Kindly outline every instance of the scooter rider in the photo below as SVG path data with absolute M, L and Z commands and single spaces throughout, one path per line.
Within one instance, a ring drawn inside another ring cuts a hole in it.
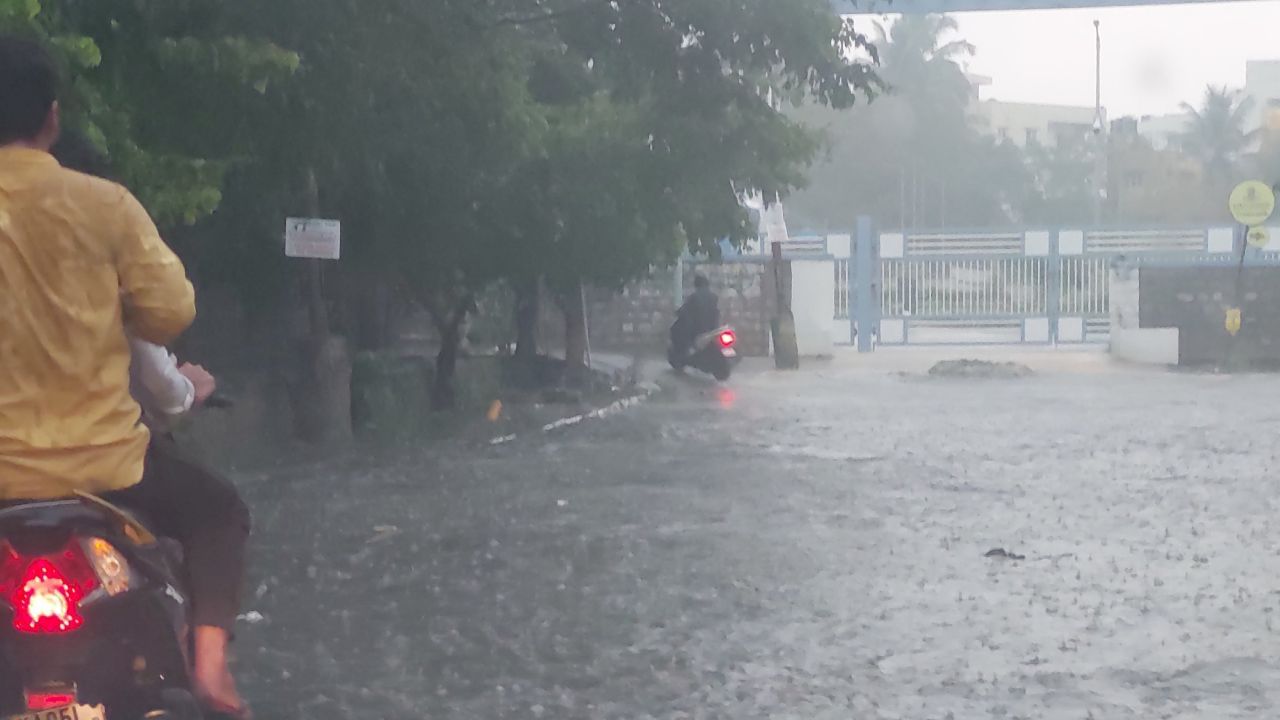
M 673 346 L 684 353 L 699 335 L 712 331 L 720 327 L 720 316 L 717 295 L 711 291 L 709 280 L 703 275 L 697 274 L 694 280 L 695 290 L 678 310 L 676 320 L 671 329 L 671 337 Z

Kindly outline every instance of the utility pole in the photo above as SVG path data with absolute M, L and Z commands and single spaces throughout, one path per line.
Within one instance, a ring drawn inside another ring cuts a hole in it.
M 1100 20 L 1094 19 L 1096 45 L 1095 66 L 1095 117 L 1093 130 L 1097 141 L 1094 175 L 1094 225 L 1099 226 L 1102 222 L 1103 203 L 1106 196 L 1107 131 L 1102 103 L 1101 84 L 1101 70 L 1102 44 L 1100 30 Z

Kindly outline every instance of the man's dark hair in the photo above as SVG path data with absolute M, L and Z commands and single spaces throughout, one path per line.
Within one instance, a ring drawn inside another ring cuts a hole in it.
M 52 57 L 37 42 L 13 36 L 0 35 L 0 145 L 35 138 L 40 132 L 57 97 L 58 74 Z
M 710 283 L 707 277 L 698 273 L 694 279 L 694 286 L 698 289 L 706 289 L 710 287 Z
M 52 154 L 64 168 L 101 178 L 112 179 L 109 162 L 105 154 L 101 151 L 82 133 L 72 130 L 64 130 L 51 150 Z

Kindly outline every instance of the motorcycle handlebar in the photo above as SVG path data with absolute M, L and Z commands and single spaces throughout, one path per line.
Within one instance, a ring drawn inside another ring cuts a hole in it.
M 230 397 L 218 393 L 214 393 L 203 402 L 203 407 L 213 409 L 229 409 L 234 406 L 234 402 Z

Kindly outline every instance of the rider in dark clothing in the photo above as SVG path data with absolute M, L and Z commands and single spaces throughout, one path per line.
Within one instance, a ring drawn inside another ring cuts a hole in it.
M 720 328 L 720 319 L 717 296 L 711 291 L 708 279 L 702 275 L 697 275 L 694 282 L 695 290 L 677 312 L 677 317 L 671 331 L 673 345 L 681 349 L 687 348 L 698 335 Z

